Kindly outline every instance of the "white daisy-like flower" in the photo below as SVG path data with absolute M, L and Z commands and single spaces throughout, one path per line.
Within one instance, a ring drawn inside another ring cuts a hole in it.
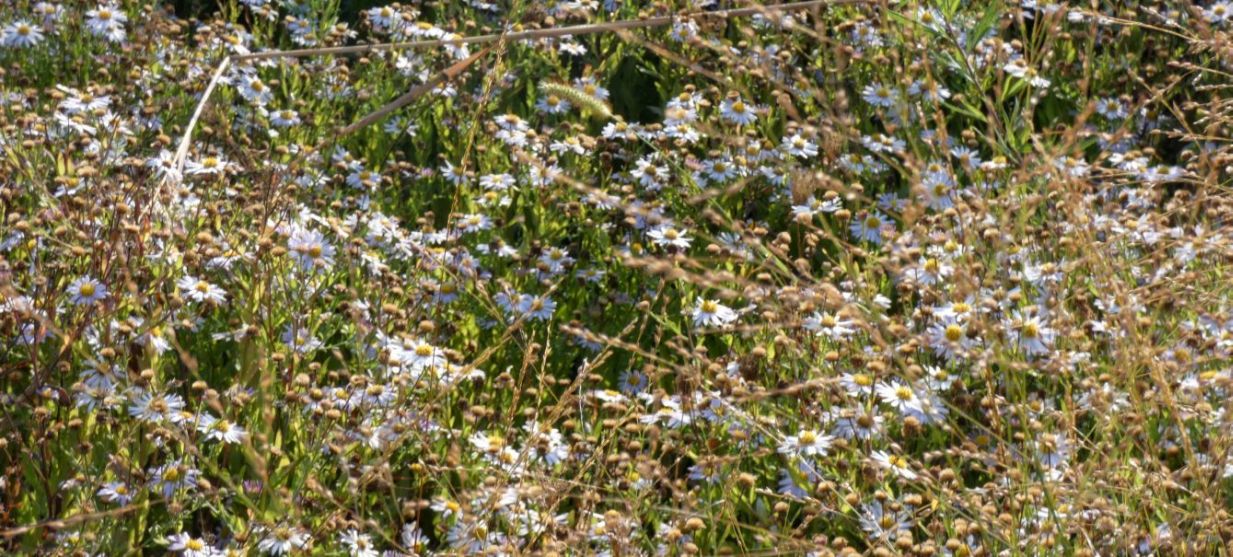
M 67 290 L 72 303 L 78 305 L 89 305 L 102 300 L 108 296 L 108 292 L 105 286 L 100 282 L 89 276 L 84 276 L 73 281 L 69 286 Z
M 793 436 L 786 437 L 777 449 L 783 454 L 793 454 L 803 456 L 821 456 L 826 454 L 832 442 L 832 437 L 813 430 L 806 429 Z
M 380 554 L 375 547 L 370 536 L 353 529 L 349 529 L 340 536 L 340 540 L 348 549 L 352 557 L 378 557 Z
M 206 435 L 207 439 L 218 441 L 228 444 L 237 444 L 243 442 L 248 433 L 243 428 L 225 419 L 216 418 L 209 414 L 203 413 L 197 423 L 197 427 L 198 431 Z
M 933 324 L 928 332 L 929 342 L 935 354 L 950 361 L 963 357 L 975 343 L 969 337 L 965 323 L 955 320 L 943 320 Z
M 204 280 L 199 279 L 190 275 L 186 275 L 177 281 L 177 286 L 183 293 L 185 297 L 195 302 L 204 302 L 216 305 L 221 305 L 225 303 L 226 299 L 226 293 L 223 289 Z
M 699 298 L 695 306 L 691 312 L 691 316 L 695 327 L 722 327 L 730 324 L 738 318 L 738 314 L 730 308 L 714 300 Z
M 922 403 L 916 391 L 908 384 L 898 381 L 893 381 L 878 385 L 875 391 L 882 402 L 896 409 L 902 414 L 920 413 L 922 409 Z
M 132 499 L 134 494 L 130 488 L 124 482 L 109 482 L 97 491 L 97 495 L 105 501 L 119 505 L 127 505 Z
M 257 549 L 265 554 L 278 556 L 290 554 L 306 547 L 311 538 L 308 534 L 297 527 L 279 526 L 270 530 L 258 543 Z
M 910 462 L 904 457 L 879 450 L 872 453 L 872 458 L 879 466 L 892 472 L 896 475 L 907 480 L 915 480 L 918 476 L 911 468 Z
M 207 156 L 198 161 L 189 161 L 185 163 L 185 174 L 192 176 L 209 176 L 224 173 L 229 163 L 225 159 L 215 156 Z
M 168 550 L 174 552 L 180 553 L 183 557 L 214 557 L 216 550 L 200 538 L 196 538 L 186 533 L 180 533 L 168 537 Z
M 302 228 L 297 228 L 288 240 L 288 248 L 290 254 L 303 270 L 327 269 L 333 265 L 334 248 L 319 231 Z
M 754 122 L 757 118 L 757 107 L 748 104 L 738 97 L 724 99 L 720 107 L 721 116 L 729 122 L 739 125 L 744 125 Z
M 834 340 L 841 340 L 855 333 L 857 330 L 853 321 L 843 317 L 837 313 L 815 313 L 804 320 L 803 327 L 820 335 L 825 336 Z
M 649 231 L 648 235 L 655 244 L 664 247 L 669 247 L 679 249 L 687 249 L 690 245 L 692 241 L 685 231 L 678 229 L 669 223 L 665 223 Z
M 1041 317 L 1033 315 L 1027 315 L 1017 311 L 1007 324 L 1009 336 L 1027 355 L 1032 356 L 1044 355 L 1050 352 L 1053 341 L 1056 334 Z
M 0 45 L 12 48 L 25 48 L 34 46 L 41 42 L 44 37 L 40 29 L 36 26 L 24 20 L 20 20 L 7 25 L 0 33 Z
M 885 108 L 891 108 L 898 102 L 898 92 L 894 89 L 888 86 L 880 84 L 871 84 L 866 86 L 862 91 L 862 98 L 867 102 L 875 106 Z
M 782 148 L 789 154 L 803 158 L 811 158 L 817 155 L 818 151 L 816 145 L 798 133 L 783 141 Z

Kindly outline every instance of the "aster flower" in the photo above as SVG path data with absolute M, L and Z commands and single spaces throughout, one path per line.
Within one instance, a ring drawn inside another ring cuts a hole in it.
M 270 122 L 272 126 L 279 128 L 285 128 L 295 126 L 301 124 L 301 119 L 297 111 L 289 109 L 281 109 L 271 112 L 270 117 Z
M 557 304 L 550 298 L 546 296 L 533 296 L 524 294 L 521 295 L 515 309 L 517 313 L 531 320 L 547 320 L 551 318 Z
M 912 524 L 907 510 L 893 511 L 883 501 L 873 501 L 873 502 L 861 505 L 859 522 L 862 529 L 874 540 L 884 540 L 893 539 L 899 532 L 911 530 Z
M 1041 317 L 1020 312 L 1016 312 L 1006 324 L 1009 336 L 1028 356 L 1038 356 L 1050 353 L 1055 333 Z
M 876 392 L 880 400 L 903 414 L 919 413 L 922 409 L 922 403 L 915 390 L 909 385 L 900 381 L 893 381 L 881 384 L 876 387 Z
M 139 391 L 129 408 L 129 415 L 144 421 L 157 423 L 171 420 L 173 416 L 177 415 L 184 409 L 185 405 L 183 398 L 176 394 L 161 394 L 148 391 Z
M 539 110 L 547 114 L 562 114 L 568 112 L 572 106 L 569 101 L 558 96 L 549 94 L 541 97 L 534 106 Z
M 638 371 L 632 370 L 624 370 L 619 377 L 619 385 L 621 392 L 630 395 L 639 393 L 646 389 L 648 385 L 648 379 L 646 375 Z
M 273 90 L 263 81 L 255 75 L 243 75 L 239 80 L 238 91 L 243 98 L 253 104 L 259 106 L 264 106 L 273 100 L 274 96 Z
M 688 236 L 686 231 L 680 230 L 669 223 L 664 223 L 649 231 L 648 236 L 656 245 L 683 250 L 690 246 L 692 239 Z
M 743 125 L 752 123 L 757 119 L 756 108 L 746 103 L 738 96 L 731 96 L 723 101 L 720 106 L 721 116 L 728 122 L 738 125 Z
M 196 302 L 203 302 L 218 305 L 224 304 L 226 300 L 226 293 L 223 289 L 204 280 L 200 280 L 190 275 L 186 275 L 177 281 L 177 286 L 189 300 Z
M 855 322 L 844 317 L 837 313 L 814 313 L 803 322 L 803 328 L 834 340 L 842 340 L 854 334 L 856 330 Z
M 864 213 L 860 218 L 854 219 L 850 225 L 850 231 L 854 239 L 865 241 L 875 244 L 881 244 L 883 241 L 883 235 L 885 230 L 889 225 L 889 220 L 886 216 L 875 211 Z
M 784 140 L 782 147 L 784 151 L 793 156 L 804 158 L 811 158 L 818 155 L 817 147 L 813 142 L 808 140 L 798 133 Z
M 127 16 L 113 3 L 104 3 L 93 9 L 86 12 L 86 28 L 93 34 L 104 38 L 113 43 L 123 42 L 126 36 L 124 25 L 127 21 Z
M 974 344 L 973 340 L 969 338 L 966 326 L 963 322 L 951 320 L 943 320 L 933 324 L 928 331 L 929 342 L 935 354 L 950 361 L 963 358 Z
M 268 555 L 278 556 L 290 554 L 306 547 L 311 538 L 308 534 L 298 527 L 279 526 L 269 530 L 265 536 L 259 541 L 257 546 L 258 550 Z
M 228 167 L 229 163 L 223 158 L 216 156 L 207 156 L 198 161 L 187 161 L 185 164 L 185 173 L 190 176 L 207 176 L 218 175 L 224 173 Z
M 832 437 L 813 430 L 803 430 L 797 434 L 785 438 L 778 448 L 779 452 L 783 454 L 799 455 L 807 457 L 814 456 L 824 456 L 832 443 Z
M 797 219 L 812 219 L 817 213 L 833 213 L 842 208 L 842 203 L 837 197 L 828 199 L 824 201 L 818 199 L 811 194 L 803 203 L 791 207 L 792 215 Z
M 369 535 L 359 532 L 354 529 L 346 530 L 340 537 L 340 542 L 347 547 L 349 554 L 353 557 L 377 557 L 381 554 L 376 549 Z
M 283 331 L 281 338 L 282 342 L 290 347 L 297 352 L 303 354 L 311 352 L 321 347 L 323 343 L 317 339 L 305 328 L 288 325 Z
M 183 557 L 214 557 L 216 550 L 201 539 L 193 537 L 186 533 L 178 533 L 168 537 L 168 550 L 174 552 L 180 553 Z
M 878 450 L 872 453 L 872 459 L 878 466 L 891 472 L 901 478 L 908 480 L 913 480 L 919 476 L 911 470 L 910 462 L 905 458 L 899 455 L 894 455 L 887 452 Z
M 873 392 L 877 392 L 878 382 L 873 376 L 866 373 L 844 373 L 840 378 L 840 385 L 849 397 L 853 397 L 872 396 Z
M 887 86 L 875 83 L 866 86 L 862 91 L 862 98 L 868 103 L 880 108 L 892 108 L 898 101 L 898 93 L 893 89 Z
M 23 20 L 18 20 L 4 27 L 0 32 L 0 45 L 11 48 L 26 48 L 34 46 L 40 43 L 44 38 L 42 32 L 39 28 L 28 22 Z
M 839 438 L 847 439 L 870 440 L 880 438 L 884 431 L 884 419 L 879 413 L 866 411 L 863 407 L 854 410 L 842 412 L 835 417 L 832 435 Z
M 197 423 L 197 429 L 206 436 L 209 440 L 220 441 L 226 444 L 237 444 L 242 442 L 248 434 L 242 427 L 224 419 L 218 419 L 207 413 L 203 413 Z
M 320 232 L 303 228 L 296 228 L 288 240 L 288 248 L 290 256 L 305 270 L 322 270 L 330 268 L 334 263 L 333 259 L 335 251 L 333 247 Z
M 691 317 L 695 327 L 721 327 L 726 326 L 735 321 L 738 317 L 737 313 L 730 308 L 719 303 L 717 301 L 699 298 L 694 308 L 691 312 Z
M 170 498 L 177 492 L 184 490 L 195 490 L 201 472 L 185 464 L 178 459 L 151 471 L 150 475 L 153 479 L 151 483 L 152 489 L 166 498 Z
M 122 506 L 128 504 L 133 498 L 134 494 L 130 488 L 123 482 L 107 482 L 103 487 L 98 490 L 97 495 L 102 499 L 107 502 Z
M 72 282 L 67 289 L 69 299 L 73 304 L 80 305 L 90 305 L 107 298 L 108 294 L 106 287 L 100 282 L 89 276 L 85 276 L 77 279 Z

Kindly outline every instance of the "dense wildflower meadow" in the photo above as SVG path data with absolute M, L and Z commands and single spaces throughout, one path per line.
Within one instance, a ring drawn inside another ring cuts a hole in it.
M 1233 2 L 1140 1 L 698 1 L 428 0 L 389 4 L 360 0 L 7 1 L 0 5 L 0 553 L 18 555 L 776 555 L 969 556 L 1226 555 L 1233 546 L 1233 266 Z

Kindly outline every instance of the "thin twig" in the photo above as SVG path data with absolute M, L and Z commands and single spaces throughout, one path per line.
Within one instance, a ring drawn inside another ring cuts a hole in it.
M 223 59 L 215 71 L 208 85 L 204 91 L 184 132 L 173 159 L 173 163 L 176 170 L 175 175 L 181 175 L 183 170 L 193 131 L 213 91 L 232 62 L 232 56 Z
M 408 92 L 361 119 L 339 130 L 336 137 L 342 137 L 348 135 L 358 129 L 362 128 L 411 103 L 439 85 L 456 77 L 491 50 L 491 46 L 482 50 L 438 73 L 424 83 L 413 88 Z

